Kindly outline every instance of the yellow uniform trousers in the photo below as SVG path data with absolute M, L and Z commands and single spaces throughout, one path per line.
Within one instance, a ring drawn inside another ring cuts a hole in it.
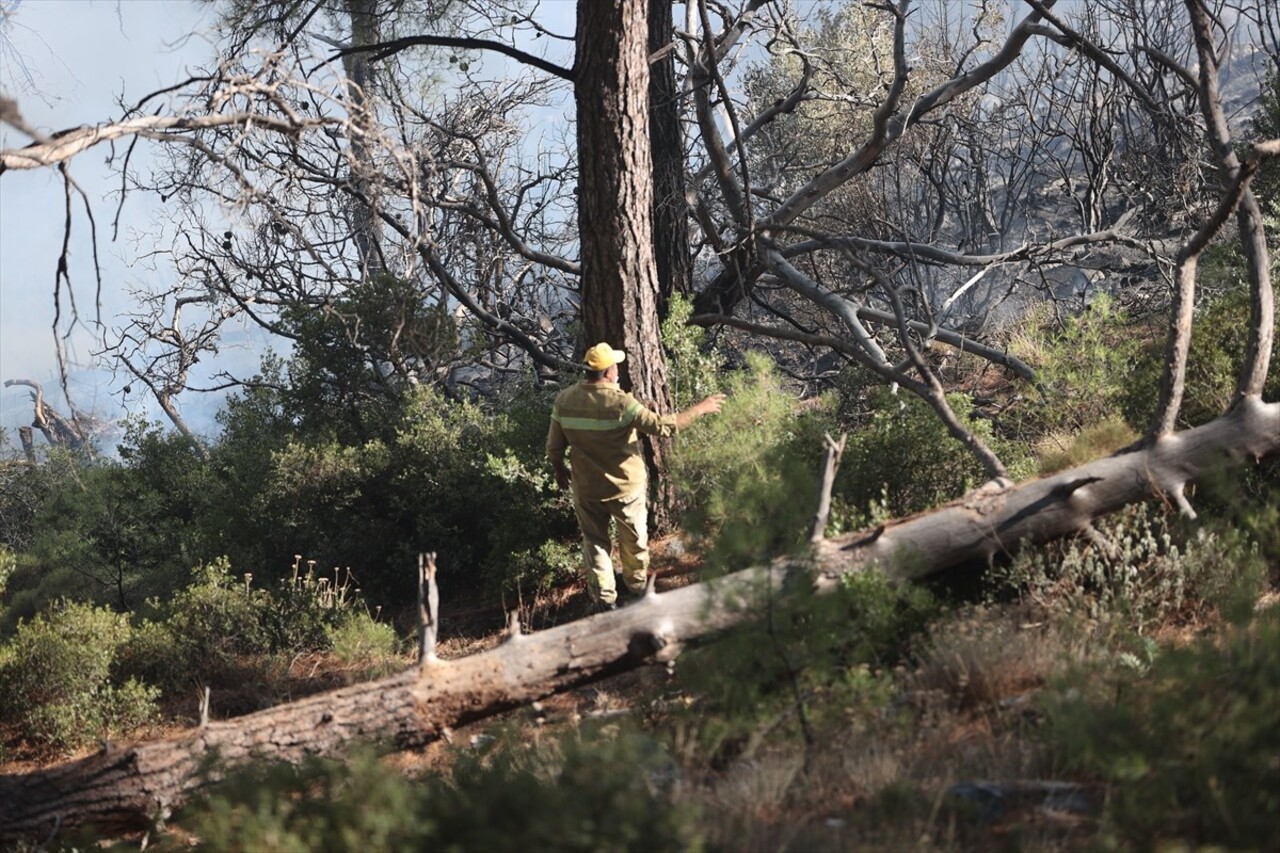
M 647 531 L 647 508 L 644 490 L 640 490 L 633 495 L 607 500 L 579 500 L 575 492 L 574 506 L 583 536 L 584 567 L 593 600 L 606 604 L 616 602 L 618 596 L 611 555 L 610 520 L 617 522 L 623 581 L 627 589 L 635 595 L 643 594 L 646 586 L 649 562 Z

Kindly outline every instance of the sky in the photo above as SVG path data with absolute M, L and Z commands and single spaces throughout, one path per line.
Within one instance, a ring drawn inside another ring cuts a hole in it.
M 216 9 L 195 0 L 0 0 L 0 91 L 17 100 L 27 123 L 45 132 L 107 121 L 120 115 L 119 99 L 129 104 L 158 89 L 185 79 L 188 71 L 206 63 L 214 51 L 206 34 L 214 24 Z M 59 175 L 52 169 L 6 173 L 0 181 L 0 379 L 31 379 L 42 383 L 50 403 L 65 415 L 70 406 L 61 394 L 53 328 L 55 272 L 63 234 L 65 196 Z M 98 231 L 97 249 L 102 269 L 101 315 L 107 325 L 129 305 L 128 290 L 143 283 L 162 284 L 168 266 L 141 262 L 157 199 L 137 193 L 126 198 L 119 238 L 110 239 L 120 181 L 104 167 L 105 145 L 76 157 L 68 167 L 93 204 Z M 69 363 L 69 392 L 75 407 L 118 427 L 103 433 L 99 444 L 109 452 L 127 413 L 169 425 L 152 399 L 136 391 L 125 397 L 126 376 L 115 376 L 94 358 L 99 335 L 90 322 L 99 316 L 88 220 L 77 208 L 70 247 L 70 269 L 81 325 L 64 343 Z M 31 422 L 32 408 L 27 387 L 0 388 L 0 425 L 13 447 L 18 427 Z M 198 434 L 215 435 L 214 417 L 222 397 L 187 393 L 178 401 L 185 419 Z M 543 0 L 538 17 L 555 32 L 572 33 L 575 0 Z M 246 376 L 255 369 L 263 349 L 246 334 L 235 364 L 228 364 L 225 346 L 218 364 Z M 0 147 L 21 147 L 31 140 L 14 129 L 0 124 Z M 505 60 L 493 53 L 483 60 L 500 78 L 511 72 Z M 134 168 L 143 166 L 152 147 L 143 142 L 135 155 Z M 562 124 L 563 111 L 553 109 L 536 121 Z M 63 328 L 70 303 L 63 297 Z M 549 47 L 541 42 L 527 46 L 534 51 Z
M 187 35 L 211 28 L 214 11 L 190 0 L 0 0 L 0 91 L 17 100 L 26 122 L 45 132 L 104 121 L 119 116 L 118 98 L 133 102 L 148 93 L 182 79 L 212 54 L 208 40 Z M 65 197 L 59 175 L 52 169 L 5 173 L 0 181 L 0 381 L 18 378 L 41 382 L 54 408 L 67 415 L 69 406 L 60 391 L 53 328 L 55 270 L 63 236 Z M 128 286 L 168 271 L 128 262 L 137 254 L 139 236 L 150 220 L 152 200 L 138 195 L 127 200 L 119 236 L 113 243 L 110 233 L 119 181 L 104 169 L 105 149 L 94 149 L 70 162 L 70 173 L 93 203 L 98 230 L 98 253 L 102 269 L 102 318 L 107 322 L 125 306 Z M 70 367 L 69 388 L 75 407 L 117 423 L 128 412 L 160 419 L 158 409 L 135 392 L 131 401 L 118 395 L 124 383 L 94 363 L 95 333 L 87 327 L 76 332 L 65 344 Z M 87 323 L 97 316 L 89 223 L 77 210 L 70 247 L 70 273 L 80 317 Z M 18 426 L 31 422 L 32 410 L 28 388 L 0 388 L 0 425 L 13 443 Z M 197 431 L 211 431 L 216 401 L 190 401 L 184 410 Z M 8 126 L 0 126 L 0 147 L 21 147 L 31 140 Z

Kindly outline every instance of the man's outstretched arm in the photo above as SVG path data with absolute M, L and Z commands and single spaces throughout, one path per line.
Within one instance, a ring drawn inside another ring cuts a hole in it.
M 676 430 L 683 429 L 705 415 L 719 413 L 727 395 L 722 393 L 716 393 L 710 395 L 692 406 L 676 415 Z

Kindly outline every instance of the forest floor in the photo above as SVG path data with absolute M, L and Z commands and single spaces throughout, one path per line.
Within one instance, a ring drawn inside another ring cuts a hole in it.
M 686 796 L 714 818 L 707 829 L 711 844 L 746 850 L 893 849 L 1087 849 L 1098 840 L 1101 788 L 1054 777 L 1036 755 L 1037 695 L 1067 668 L 1097 655 L 1105 643 L 1096 625 L 1081 625 L 1079 632 L 1057 630 L 1052 613 L 1023 601 L 959 609 L 934 627 L 909 668 L 896 667 L 891 677 L 896 698 L 881 717 L 850 716 L 826 731 L 820 750 L 806 749 L 798 738 L 764 738 L 773 745 L 743 747 L 721 765 L 709 760 L 693 728 L 676 759 L 688 767 Z M 531 745 L 592 724 L 623 720 L 653 725 L 652 697 L 681 690 L 664 667 L 643 667 L 460 728 L 425 748 L 386 755 L 384 764 L 410 777 L 449 770 L 461 750 L 478 749 L 500 738 Z M 235 716 L 272 701 L 286 701 L 358 681 L 360 675 L 327 654 L 294 656 L 270 686 L 247 686 L 244 694 L 213 697 L 217 717 Z M 501 642 L 508 607 L 445 601 L 441 609 L 440 657 L 457 658 L 489 650 Z M 534 601 L 517 603 L 524 624 L 534 631 L 579 618 L 586 600 L 585 585 L 578 581 L 540 593 Z M 651 544 L 658 592 L 697 582 L 702 561 L 672 538 Z M 1150 638 L 1162 645 L 1184 645 L 1217 627 L 1218 617 L 1211 613 L 1150 626 Z M 0 766 L 1 774 L 28 773 L 54 762 L 15 743 Z M 195 698 L 165 707 L 169 723 L 146 734 L 152 737 L 180 732 L 195 723 Z M 1271 587 L 1258 606 L 1280 606 L 1280 567 L 1273 567 Z M 960 811 L 943 806 L 957 796 L 971 798 Z M 762 725 L 791 726 L 795 721 L 781 716 Z M 890 722 L 892 714 L 911 718 L 908 725 Z M 1071 796 L 1045 794 L 1061 784 Z
M 245 684 L 240 690 L 220 689 L 211 698 L 211 706 L 219 718 L 238 716 L 281 701 L 289 701 L 347 685 L 365 679 L 358 665 L 346 664 L 328 653 L 308 652 L 295 655 L 276 666 L 265 684 Z M 441 633 L 437 654 L 444 659 L 456 659 L 495 648 L 503 639 L 507 616 L 505 607 L 476 600 L 462 601 L 452 608 L 447 601 L 442 607 Z M 526 630 L 540 630 L 580 618 L 588 601 L 585 583 L 579 580 L 541 592 L 533 601 L 518 603 Z M 0 721 L 0 775 L 18 775 L 91 755 L 98 747 L 90 746 L 68 753 L 51 754 L 48 750 L 14 736 L 17 726 Z M 656 577 L 656 588 L 660 592 L 695 582 L 703 561 L 685 550 L 675 536 L 651 541 L 651 568 Z M 606 694 L 627 694 L 621 683 L 634 680 L 634 673 L 612 678 L 613 687 L 591 686 L 545 700 L 546 713 L 532 712 L 539 725 L 551 720 L 570 719 L 575 714 L 594 714 Z M 191 696 L 163 702 L 162 713 L 165 722 L 141 734 L 149 738 L 163 737 L 189 728 L 197 721 L 199 700 L 194 691 Z M 450 745 L 443 740 L 420 756 L 407 752 L 400 761 L 404 767 L 435 765 L 434 755 Z M 519 718 L 522 712 L 515 711 L 498 719 Z M 470 728 L 482 728 L 486 723 L 476 723 Z

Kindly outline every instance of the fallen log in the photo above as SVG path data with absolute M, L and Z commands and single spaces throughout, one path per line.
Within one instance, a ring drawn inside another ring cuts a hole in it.
M 48 838 L 63 827 L 91 825 L 110 831 L 139 828 L 162 820 L 209 777 L 200 772 L 213 758 L 231 764 L 257 756 L 294 762 L 308 755 L 337 755 L 352 741 L 376 740 L 414 748 L 446 735 L 451 728 L 641 665 L 672 661 L 684 645 L 751 618 L 753 597 L 800 571 L 811 572 L 819 589 L 832 589 L 841 576 L 873 566 L 897 579 L 918 578 L 959 564 L 1013 550 L 1019 543 L 1045 541 L 1087 529 L 1092 520 L 1142 500 L 1161 497 L 1185 506 L 1184 487 L 1225 465 L 1239 465 L 1280 452 L 1280 403 L 1264 403 L 1255 396 L 1207 425 L 1163 438 L 1153 446 L 1094 461 L 1053 476 L 1021 484 L 995 482 L 949 505 L 866 532 L 817 541 L 807 561 L 779 557 L 772 564 L 657 595 L 653 590 L 633 606 L 528 635 L 513 621 L 505 642 L 493 650 L 448 662 L 426 655 L 419 666 L 381 680 L 336 690 L 234 719 L 211 722 L 169 738 L 118 748 L 32 774 L 0 776 L 0 841 Z

